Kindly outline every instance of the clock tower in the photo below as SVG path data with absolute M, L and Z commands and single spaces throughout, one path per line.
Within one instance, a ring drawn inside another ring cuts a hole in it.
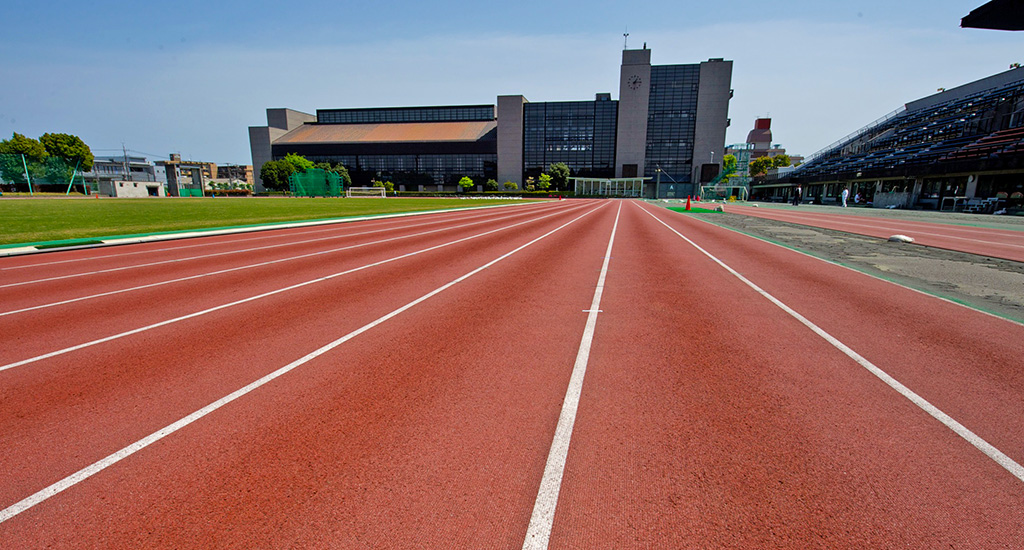
M 647 137 L 648 108 L 650 93 L 651 69 L 650 56 L 652 51 L 646 48 L 639 50 L 623 50 L 620 74 L 618 124 L 616 140 L 616 164 L 615 173 L 616 177 L 640 177 L 645 175 L 645 153 Z

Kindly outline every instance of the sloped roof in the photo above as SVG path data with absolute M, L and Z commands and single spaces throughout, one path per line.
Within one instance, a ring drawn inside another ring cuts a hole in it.
M 305 124 L 274 141 L 275 144 L 290 143 L 407 143 L 442 142 L 470 142 L 479 141 L 496 128 L 496 121 L 470 122 L 391 123 L 361 124 Z

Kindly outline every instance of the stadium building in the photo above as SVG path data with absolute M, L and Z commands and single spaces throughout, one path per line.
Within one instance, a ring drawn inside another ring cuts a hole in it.
M 844 187 L 849 188 L 851 197 L 859 196 L 876 207 L 931 209 L 989 213 L 1024 209 L 1024 67 L 1014 69 L 913 101 L 811 156 L 805 163 L 782 177 L 765 179 L 752 185 L 752 197 L 770 200 L 786 200 L 796 185 L 802 185 L 804 198 L 819 203 L 834 203 Z
M 688 65 L 651 65 L 651 49 L 623 50 L 618 101 L 608 93 L 597 93 L 593 101 L 531 102 L 521 95 L 500 95 L 495 105 L 474 105 L 337 109 L 317 109 L 316 116 L 289 109 L 267 109 L 267 126 L 249 127 L 254 174 L 258 175 L 263 163 L 296 153 L 316 162 L 342 163 L 349 169 L 354 185 L 367 185 L 371 179 L 388 180 L 404 191 L 455 191 L 458 180 L 469 175 L 478 185 L 489 179 L 515 182 L 521 190 L 528 178 L 535 178 L 552 163 L 566 163 L 572 176 L 591 178 L 646 178 L 645 197 L 683 197 L 695 193 L 698 184 L 715 178 L 724 149 L 733 62 L 719 59 Z M 257 191 L 263 190 L 262 180 L 257 179 Z

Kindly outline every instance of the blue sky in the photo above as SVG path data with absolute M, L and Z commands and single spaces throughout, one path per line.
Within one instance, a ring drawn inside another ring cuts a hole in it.
M 822 2 L 818 1 L 734 2 L 644 1 L 536 1 L 486 3 L 389 1 L 201 2 L 189 0 L 157 4 L 114 1 L 81 2 L 7 1 L 0 11 L 6 23 L 0 33 L 0 138 L 18 132 L 35 138 L 47 131 L 79 134 L 98 155 L 118 153 L 122 144 L 155 160 L 173 152 L 194 160 L 250 164 L 247 126 L 264 125 L 267 107 L 287 107 L 311 113 L 323 108 L 494 103 L 498 94 L 522 94 L 532 101 L 587 100 L 602 91 L 618 96 L 618 72 L 625 30 L 632 49 L 648 43 L 654 64 L 688 64 L 718 56 L 735 61 L 727 143 L 742 142 L 757 116 L 772 116 L 774 138 L 792 153 L 808 155 L 914 99 L 1007 70 L 1011 62 L 1024 62 L 1023 33 L 958 28 L 960 19 L 986 0 Z

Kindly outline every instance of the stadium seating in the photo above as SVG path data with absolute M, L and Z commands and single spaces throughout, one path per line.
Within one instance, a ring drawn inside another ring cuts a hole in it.
M 876 174 L 880 176 L 910 174 L 928 164 L 934 174 L 936 164 L 957 163 L 958 171 L 971 170 L 970 163 L 1002 161 L 1018 165 L 1024 161 L 1024 79 L 972 93 L 964 94 L 945 102 L 914 109 L 901 109 L 875 123 L 865 127 L 830 147 L 811 156 L 808 161 L 783 178 L 810 182 L 820 181 L 848 173 Z

